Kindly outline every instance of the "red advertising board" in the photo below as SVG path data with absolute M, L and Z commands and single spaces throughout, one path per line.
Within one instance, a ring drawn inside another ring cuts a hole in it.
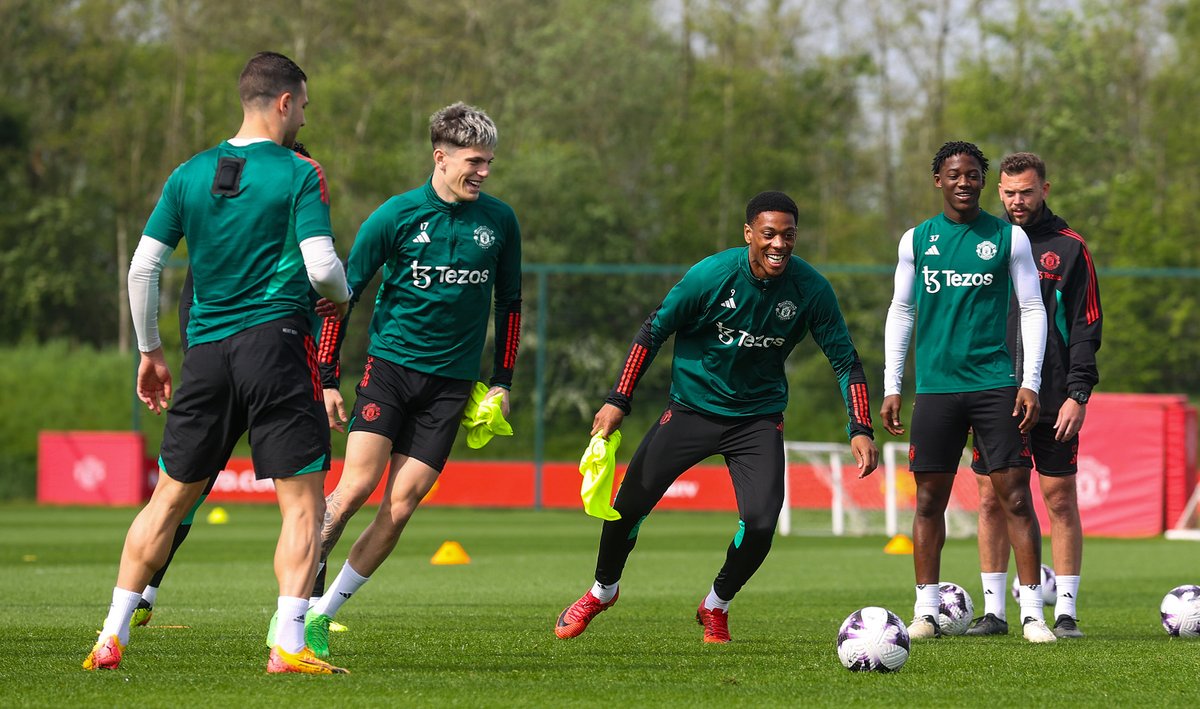
M 1078 496 L 1085 535 L 1142 536 L 1159 534 L 1176 519 L 1196 483 L 1197 414 L 1184 397 L 1175 395 L 1096 394 L 1089 404 L 1079 457 Z M 125 432 L 45 432 L 39 434 L 38 501 L 53 504 L 136 505 L 148 498 L 154 469 L 145 459 L 141 434 Z M 451 461 L 425 502 L 437 506 L 503 508 L 540 506 L 552 509 L 580 509 L 580 475 L 573 461 L 543 464 L 539 490 L 533 462 Z M 669 489 L 658 507 L 685 510 L 737 510 L 727 470 L 721 465 L 699 465 L 686 472 Z M 215 502 L 275 502 L 272 482 L 256 480 L 250 458 L 233 458 L 221 473 L 209 498 Z M 830 489 L 809 465 L 791 465 L 789 491 L 793 507 L 827 509 L 830 504 Z M 860 507 L 878 507 L 882 505 L 881 473 L 862 481 L 853 480 L 853 471 L 847 470 L 846 495 Z M 956 479 L 955 500 L 964 510 L 978 507 L 973 475 L 963 468 Z M 903 470 L 897 496 L 908 502 L 916 490 Z M 333 490 L 342 472 L 342 460 L 336 459 L 326 479 L 326 491 Z M 1050 529 L 1040 494 L 1033 495 L 1044 533 Z M 382 481 L 368 502 L 376 504 L 382 499 Z M 618 480 L 624 473 L 623 465 L 617 470 Z
M 1188 477 L 1195 478 L 1195 455 L 1190 462 L 1190 476 L 1183 471 L 1188 465 L 1183 430 L 1188 408 L 1186 397 L 1170 395 L 1097 394 L 1089 401 L 1078 457 L 1077 494 L 1084 535 L 1128 537 L 1162 534 L 1166 527 L 1168 481 L 1181 488 Z M 1041 494 L 1034 494 L 1035 505 L 1044 535 L 1051 531 Z
M 133 432 L 56 431 L 40 431 L 38 437 L 38 472 L 37 501 L 44 504 L 115 505 L 137 505 L 148 499 L 151 487 L 145 457 L 145 444 L 142 434 Z

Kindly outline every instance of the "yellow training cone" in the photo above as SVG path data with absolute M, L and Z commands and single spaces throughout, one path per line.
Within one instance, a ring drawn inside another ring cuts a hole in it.
M 223 507 L 218 506 L 213 508 L 208 514 L 206 519 L 209 524 L 226 524 L 229 518 L 227 513 Z
M 906 535 L 902 534 L 898 534 L 891 538 L 884 548 L 884 553 L 898 555 L 909 555 L 913 554 L 913 541 Z
M 439 548 L 431 559 L 431 563 L 435 565 L 453 565 L 466 564 L 470 563 L 470 558 L 461 544 L 455 541 L 446 541 Z

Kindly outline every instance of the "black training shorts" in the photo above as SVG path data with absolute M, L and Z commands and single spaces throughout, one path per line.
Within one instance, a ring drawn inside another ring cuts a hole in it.
M 1038 422 L 1028 436 L 1034 464 L 1039 475 L 1050 477 L 1063 477 L 1077 474 L 1077 457 L 1079 446 L 1079 435 L 1065 441 L 1054 440 L 1056 433 L 1052 423 Z M 971 468 L 978 474 L 987 474 L 979 460 L 980 456 L 976 454 Z
M 423 373 L 376 357 L 368 357 L 364 375 L 356 388 L 357 396 L 349 430 L 376 433 L 393 441 L 392 453 L 415 458 L 440 472 L 444 466 L 454 442 L 474 381 L 454 379 Z
M 1015 386 L 997 389 L 963 393 L 917 395 L 912 418 L 909 468 L 913 472 L 956 472 L 969 430 L 974 432 L 974 457 L 981 473 L 1016 467 L 1032 468 L 1027 436 L 1019 431 L 1020 418 L 1012 415 L 1017 393 Z
M 216 476 L 225 465 L 237 441 L 248 430 L 256 479 L 281 478 L 305 473 L 327 471 L 330 463 L 330 435 L 316 363 L 315 348 L 308 321 L 300 315 L 258 325 L 216 342 L 192 345 L 185 354 L 181 373 L 182 385 L 168 413 L 159 466 L 171 478 L 186 484 Z

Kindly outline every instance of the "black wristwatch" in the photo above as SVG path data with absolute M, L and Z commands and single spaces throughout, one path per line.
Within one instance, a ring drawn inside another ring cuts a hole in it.
M 1068 392 L 1068 398 L 1074 400 L 1079 404 L 1084 406 L 1089 400 L 1090 396 L 1090 392 L 1080 391 L 1077 390 Z

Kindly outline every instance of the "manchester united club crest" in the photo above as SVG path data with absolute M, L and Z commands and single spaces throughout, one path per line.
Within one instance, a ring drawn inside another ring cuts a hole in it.
M 775 311 L 776 317 L 783 321 L 789 321 L 793 319 L 797 312 L 797 307 L 791 300 L 786 300 L 777 304 Z
M 493 244 L 495 240 L 494 232 L 487 226 L 479 226 L 474 231 L 474 239 L 475 243 L 485 250 L 490 248 Z
M 667 424 L 672 418 L 672 413 L 670 409 L 666 409 L 660 418 L 659 423 L 660 426 Z
M 992 241 L 984 241 L 977 245 L 976 250 L 978 257 L 984 260 L 990 260 L 996 256 L 998 252 L 997 246 Z
M 1059 255 L 1052 251 L 1047 251 L 1041 255 L 1040 262 L 1043 269 L 1049 271 L 1055 271 L 1061 266 L 1061 259 Z
M 381 414 L 381 408 L 375 403 L 368 403 L 362 410 L 362 416 L 365 421 L 371 422 L 377 420 Z

